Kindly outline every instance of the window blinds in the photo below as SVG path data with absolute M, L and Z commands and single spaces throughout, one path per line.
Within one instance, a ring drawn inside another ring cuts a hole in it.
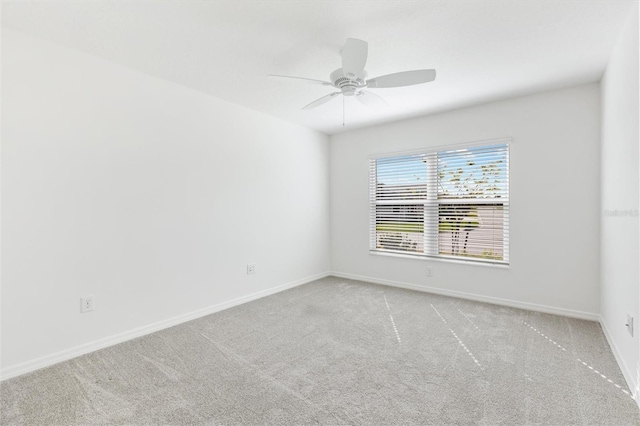
M 483 262 L 508 263 L 509 227 L 509 142 L 505 140 L 492 143 L 400 154 L 380 156 L 370 159 L 370 250 L 375 251 L 447 258 L 459 258 Z

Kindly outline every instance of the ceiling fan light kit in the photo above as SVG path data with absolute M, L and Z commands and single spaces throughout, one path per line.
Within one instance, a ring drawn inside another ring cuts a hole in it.
M 306 81 L 310 83 L 331 86 L 340 90 L 324 96 L 304 106 L 303 110 L 312 109 L 330 101 L 340 94 L 347 98 L 353 96 L 365 106 L 373 106 L 386 105 L 385 101 L 377 95 L 365 89 L 391 88 L 408 86 L 425 83 L 435 80 L 436 74 L 435 69 L 427 69 L 407 71 L 389 74 L 371 79 L 367 79 L 367 73 L 365 67 L 368 55 L 368 43 L 362 40 L 352 38 L 348 38 L 341 52 L 342 60 L 342 67 L 335 70 L 330 74 L 330 81 L 326 81 L 283 75 L 272 75 L 268 77 L 295 79 Z

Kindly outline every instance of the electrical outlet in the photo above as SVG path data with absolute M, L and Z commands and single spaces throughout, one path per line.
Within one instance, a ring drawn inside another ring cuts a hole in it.
M 247 264 L 247 275 L 255 274 L 256 272 L 256 265 L 254 264 Z
M 94 297 L 92 296 L 81 297 L 81 313 L 84 313 L 94 311 Z
M 629 314 L 627 314 L 627 321 L 625 325 L 627 328 L 627 330 L 631 336 L 632 338 L 633 336 L 634 331 L 633 328 L 633 322 L 634 318 Z
M 432 267 L 427 267 L 427 277 L 431 277 L 433 276 L 433 272 Z

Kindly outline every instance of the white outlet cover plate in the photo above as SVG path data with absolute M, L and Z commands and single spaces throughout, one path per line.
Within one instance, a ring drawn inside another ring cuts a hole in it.
M 94 310 L 94 297 L 92 296 L 81 297 L 81 313 L 83 313 L 90 312 Z
M 256 272 L 256 265 L 254 264 L 247 264 L 247 275 L 255 274 Z

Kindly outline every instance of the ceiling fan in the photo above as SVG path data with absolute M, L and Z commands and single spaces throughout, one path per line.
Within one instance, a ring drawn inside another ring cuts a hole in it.
M 337 69 L 330 74 L 330 81 L 317 80 L 308 78 L 280 75 L 269 75 L 269 77 L 303 80 L 315 84 L 334 87 L 340 90 L 324 96 L 304 106 L 303 110 L 315 108 L 333 99 L 341 94 L 346 97 L 353 96 L 366 106 L 374 106 L 387 103 L 379 96 L 365 89 L 382 88 L 390 88 L 408 86 L 429 82 L 435 80 L 436 74 L 435 69 L 427 69 L 407 71 L 389 74 L 367 80 L 367 74 L 364 68 L 366 64 L 368 53 L 368 42 L 353 38 L 348 38 L 342 50 L 342 67 Z

